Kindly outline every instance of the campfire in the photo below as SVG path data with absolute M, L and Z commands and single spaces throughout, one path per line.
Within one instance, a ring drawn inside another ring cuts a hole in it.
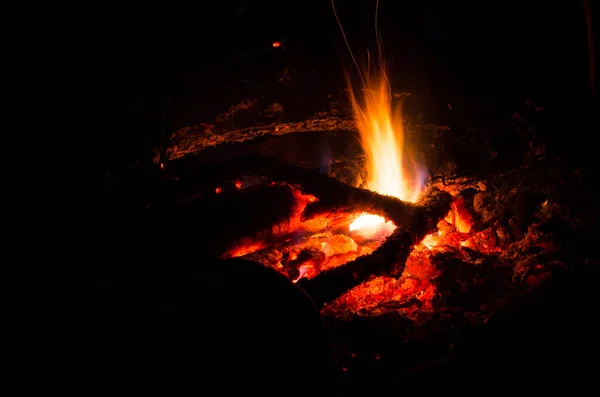
M 518 278 L 531 287 L 550 275 L 553 262 L 545 262 L 539 252 L 552 253 L 558 248 L 543 231 L 543 224 L 555 216 L 555 207 L 547 202 L 541 203 L 538 214 L 540 225 L 532 224 L 523 232 L 523 225 L 516 225 L 514 218 L 509 221 L 510 230 L 494 219 L 500 217 L 495 211 L 491 193 L 468 188 L 453 196 L 439 183 L 429 187 L 415 204 L 397 198 L 345 185 L 326 175 L 281 164 L 274 159 L 251 156 L 236 160 L 234 169 L 261 169 L 271 182 L 247 187 L 237 183 L 239 189 L 261 195 L 269 191 L 278 197 L 287 197 L 289 213 L 283 221 L 264 231 L 238 239 L 222 254 L 220 258 L 241 257 L 258 262 L 282 273 L 301 286 L 321 305 L 324 315 L 343 318 L 398 312 L 409 318 L 416 319 L 423 313 L 431 313 L 439 308 L 468 297 L 473 300 L 472 305 L 483 306 L 492 303 L 487 299 L 504 298 L 493 294 L 514 292 L 512 288 L 495 292 L 491 286 L 510 282 Z M 514 262 L 513 258 L 528 251 L 538 252 L 523 262 Z
M 240 226 L 222 226 L 223 232 L 215 231 L 212 240 L 206 241 L 172 230 L 177 241 L 188 238 L 184 244 L 223 259 L 236 257 L 250 260 L 276 270 L 304 289 L 317 305 L 332 329 L 338 368 L 341 374 L 364 371 L 385 362 L 395 367 L 406 368 L 443 356 L 472 331 L 492 322 L 497 314 L 510 309 L 515 302 L 532 294 L 547 281 L 568 269 L 564 262 L 575 253 L 563 244 L 575 221 L 546 195 L 533 194 L 500 184 L 514 177 L 514 170 L 501 174 L 491 181 L 463 177 L 429 178 L 415 202 L 344 183 L 325 172 L 290 165 L 272 157 L 251 153 L 211 166 L 204 172 L 179 177 L 178 184 L 203 184 L 202 199 L 184 205 L 183 215 L 191 225 L 202 225 L 207 203 L 235 202 L 241 209 L 230 212 L 226 218 Z M 523 173 L 531 172 L 534 179 L 540 165 L 528 167 Z M 436 347 L 418 348 L 422 340 L 429 340 Z
M 508 123 L 515 145 L 507 150 L 497 143 L 508 139 L 506 133 L 500 139 L 472 128 L 451 139 L 448 126 L 416 125 L 401 116 L 402 95 L 393 95 L 387 76 L 382 68 L 380 76 L 366 74 L 360 91 L 355 91 L 349 83 L 350 114 L 338 117 L 318 115 L 302 123 L 280 123 L 229 131 L 210 126 L 187 127 L 174 134 L 166 152 L 172 161 L 159 164 L 170 192 L 146 204 L 152 209 L 179 208 L 171 227 L 166 227 L 163 237 L 175 249 L 193 248 L 208 258 L 244 258 L 279 272 L 301 288 L 312 298 L 332 331 L 335 355 L 342 378 L 355 371 L 371 371 L 383 362 L 397 370 L 408 370 L 416 365 L 448 355 L 459 342 L 532 294 L 557 274 L 570 269 L 564 263 L 580 254 L 564 245 L 565 237 L 579 222 L 560 205 L 558 189 L 566 177 L 559 162 L 546 156 L 545 146 L 538 138 L 513 132 L 532 131 L 518 113 Z M 270 134 L 283 142 L 295 133 L 303 139 L 321 135 L 355 137 L 359 151 L 332 155 L 329 147 L 319 154 L 318 167 L 302 166 L 281 160 L 289 142 L 273 153 L 261 148 L 233 157 L 227 151 L 220 161 L 194 162 L 197 157 L 185 154 L 208 153 L 221 142 L 252 142 L 254 138 Z M 217 223 L 209 225 L 211 239 L 197 229 L 211 218 Z M 569 176 L 571 182 L 577 183 L 577 177 Z
M 188 111 L 173 102 L 172 121 L 163 112 L 160 143 L 155 149 L 154 166 L 156 175 L 144 200 L 143 246 L 130 248 L 127 228 L 121 228 L 123 246 L 135 251 L 160 245 L 158 262 L 170 265 L 172 251 L 196 266 L 205 266 L 207 273 L 228 259 L 239 258 L 273 269 L 306 293 L 316 305 L 326 326 L 328 347 L 332 347 L 340 388 L 351 392 L 363 381 L 367 392 L 347 395 L 371 395 L 373 385 L 388 383 L 439 360 L 477 350 L 474 340 L 503 321 L 555 280 L 590 262 L 586 235 L 598 229 L 583 220 L 595 212 L 577 204 L 590 195 L 583 187 L 583 171 L 551 151 L 544 126 L 545 105 L 536 98 L 524 98 L 507 113 L 495 103 L 471 103 L 460 84 L 457 92 L 430 95 L 429 88 L 411 86 L 414 73 L 403 69 L 401 77 L 386 74 L 375 2 L 375 28 L 378 51 L 352 81 L 329 81 L 307 58 L 301 68 L 295 64 L 303 57 L 285 37 L 273 38 L 264 49 L 273 53 L 273 72 L 265 82 L 253 75 L 227 76 L 200 102 L 190 102 Z M 222 305 L 227 316 L 236 317 L 237 303 Z M 396 72 L 409 64 L 400 54 L 396 54 Z M 503 338 L 502 332 L 495 333 L 488 346 Z M 496 98 L 494 85 L 483 98 Z M 223 295 L 232 288 L 223 282 Z M 206 115 L 194 114 L 207 106 Z M 349 50 L 354 67 L 359 63 Z M 351 44 L 342 30 L 345 46 Z M 243 82 L 238 91 L 233 80 Z M 450 73 L 440 81 L 450 82 Z M 396 87 L 390 77 L 399 77 Z
M 228 121 L 255 102 L 248 101 L 232 107 L 222 118 L 224 125 L 198 125 L 177 131 L 156 161 L 163 175 L 161 193 L 147 201 L 146 208 L 159 216 L 162 229 L 156 241 L 172 250 L 191 250 L 205 258 L 240 258 L 261 264 L 282 274 L 310 295 L 327 324 L 340 377 L 349 389 L 353 389 L 352 373 L 370 374 L 371 382 L 384 367 L 396 374 L 411 371 L 414 367 L 453 354 L 454 349 L 477 331 L 518 307 L 520 301 L 537 293 L 547 281 L 571 270 L 567 261 L 583 262 L 582 252 L 565 237 L 580 225 L 578 216 L 568 210 L 564 186 L 579 186 L 580 174 L 567 174 L 559 159 L 548 156 L 543 142 L 518 112 L 499 131 L 471 128 L 457 132 L 444 125 L 416 123 L 414 115 L 404 119 L 401 109 L 405 95 L 393 94 L 385 70 L 378 75 L 363 74 L 360 92 L 348 83 L 346 106 L 331 98 L 332 116 L 321 112 L 302 122 L 273 122 L 260 126 L 227 129 Z M 294 145 L 312 140 L 325 140 L 322 152 L 291 150 Z M 534 113 L 545 111 L 533 101 L 528 105 Z M 286 161 L 286 152 L 293 152 L 292 161 Z M 250 150 L 234 148 L 238 143 Z
M 37 174 L 68 180 L 78 191 L 62 200 L 73 214 L 45 205 L 44 194 L 54 196 L 61 189 L 35 193 L 34 221 L 39 211 L 57 215 L 53 233 L 24 233 L 23 252 L 57 253 L 57 266 L 44 259 L 40 266 L 22 265 L 17 287 L 20 358 L 10 366 L 23 370 L 22 385 L 115 389 L 185 391 L 214 395 L 303 395 L 347 397 L 399 393 L 479 393 L 502 386 L 522 390 L 523 381 L 539 390 L 593 386 L 593 363 L 597 341 L 593 312 L 598 309 L 598 190 L 595 147 L 589 138 L 598 129 L 596 60 L 590 1 L 530 4 L 373 1 L 359 2 L 218 2 L 208 10 L 144 6 L 129 13 L 106 11 L 96 28 L 89 17 L 84 24 L 92 35 L 74 52 L 80 60 L 65 70 L 77 80 L 83 91 L 64 104 L 81 103 L 86 117 L 73 123 L 82 132 L 69 141 L 76 159 L 64 159 L 67 169 L 55 171 L 51 162 L 35 168 L 27 185 L 38 186 Z
M 524 232 L 509 230 L 499 221 L 503 217 L 494 206 L 494 195 L 487 191 L 483 183 L 474 183 L 477 187 L 458 190 L 456 185 L 426 180 L 425 166 L 419 164 L 409 142 L 405 138 L 401 113 L 394 110 L 387 77 L 384 73 L 382 78 L 369 80 L 361 100 L 351 91 L 350 99 L 365 158 L 364 165 L 368 178 L 364 186 L 347 186 L 322 173 L 295 168 L 277 161 L 253 156 L 236 162 L 235 169 L 252 169 L 258 166 L 261 184 L 242 184 L 240 175 L 231 183 L 235 189 L 272 190 L 289 199 L 289 214 L 283 223 L 271 226 L 271 230 L 240 238 L 221 254 L 220 258 L 243 257 L 276 270 L 304 288 L 322 309 L 322 313 L 333 318 L 348 319 L 358 316 L 379 316 L 394 312 L 414 321 L 421 322 L 437 310 L 467 300 L 470 310 L 476 310 L 483 317 L 491 312 L 485 310 L 515 291 L 508 286 L 518 277 L 531 287 L 549 276 L 551 263 L 544 263 L 542 255 L 529 256 L 525 264 L 512 260 L 518 253 L 534 249 L 552 252 L 557 249 L 534 224 Z M 545 201 L 539 205 L 539 221 L 546 220 L 552 212 L 552 205 Z M 216 185 L 215 192 L 221 195 L 223 188 Z
M 407 223 L 397 218 L 395 222 L 375 198 L 372 204 L 377 213 L 358 211 L 355 205 L 341 209 L 320 203 L 319 197 L 303 191 L 303 186 L 287 185 L 295 199 L 293 230 L 286 230 L 284 240 L 268 244 L 264 241 L 254 241 L 227 251 L 222 257 L 243 257 L 256 261 L 281 272 L 310 291 L 323 280 L 333 279 L 337 283 L 336 274 L 346 274 L 345 267 L 357 270 L 363 275 L 341 289 L 325 284 L 318 289 L 330 289 L 342 294 L 333 301 L 319 303 L 326 304 L 324 312 L 339 314 L 350 311 L 359 311 L 390 302 L 405 302 L 418 296 L 426 307 L 431 307 L 431 300 L 435 294 L 428 279 L 436 273 L 428 262 L 426 251 L 431 251 L 433 247 L 458 230 L 465 233 L 470 231 L 472 220 L 460 214 L 458 204 L 449 207 L 450 199 L 435 197 L 438 201 L 445 202 L 440 213 L 436 213 L 437 230 L 434 234 L 423 235 L 421 230 L 431 231 L 425 226 L 431 219 L 420 218 L 418 214 L 407 214 L 420 207 L 409 205 L 418 201 L 424 187 L 424 172 L 414 161 L 403 133 L 403 124 L 400 111 L 393 112 L 390 88 L 384 71 L 381 79 L 369 80 L 363 91 L 365 100 L 359 101 L 351 90 L 351 101 L 365 157 L 365 166 L 368 177 L 366 188 L 387 197 L 387 203 L 398 207 L 397 212 L 406 212 Z M 377 264 L 377 257 L 384 250 L 392 252 L 386 256 L 387 263 Z M 331 291 L 312 291 L 313 296 L 334 296 Z M 420 233 L 416 234 L 406 227 L 416 223 Z M 435 205 L 429 200 L 423 200 L 422 208 Z M 345 199 L 341 197 L 334 200 L 341 203 Z M 381 246 L 389 238 L 388 245 Z M 437 219 L 449 212 L 443 219 Z M 466 237 L 459 241 L 465 243 Z

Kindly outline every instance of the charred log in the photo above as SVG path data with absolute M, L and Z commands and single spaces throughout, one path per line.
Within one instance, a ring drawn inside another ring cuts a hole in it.
M 319 307 L 332 300 L 371 277 L 382 275 L 393 269 L 395 264 L 404 263 L 417 239 L 415 234 L 403 228 L 397 228 L 376 251 L 369 255 L 363 256 L 343 266 L 321 273 L 312 279 L 302 279 L 298 283 L 313 299 Z
M 302 279 L 297 283 L 311 296 L 315 302 L 320 307 L 356 286 L 372 277 L 393 274 L 397 275 L 402 273 L 407 259 L 414 245 L 420 242 L 426 235 L 434 230 L 435 226 L 450 210 L 451 196 L 447 193 L 441 192 L 436 189 L 427 194 L 419 204 L 414 207 L 414 215 L 404 226 L 400 226 L 386 239 L 382 245 L 371 254 L 357 258 L 356 260 L 345 265 L 331 270 L 322 272 L 312 279 Z
M 380 195 L 372 191 L 350 186 L 316 170 L 299 168 L 285 163 L 273 157 L 267 157 L 254 154 L 236 158 L 201 172 L 181 177 L 178 183 L 188 189 L 204 189 L 207 194 L 212 194 L 215 188 L 224 181 L 239 180 L 246 175 L 257 175 L 266 176 L 271 182 L 281 182 L 300 186 L 303 192 L 316 196 L 319 201 L 308 206 L 305 213 L 306 218 L 323 212 L 340 211 L 362 211 L 383 216 L 398 225 L 410 222 L 417 215 L 415 211 L 420 211 L 419 207 L 411 203 L 404 202 L 394 197 Z
M 369 190 L 352 187 L 316 170 L 309 170 L 296 167 L 283 163 L 274 158 L 263 157 L 259 161 L 264 172 L 275 180 L 300 185 L 304 192 L 315 195 L 320 201 L 310 205 L 305 214 L 306 218 L 326 211 L 352 212 L 363 211 L 383 216 L 398 224 L 403 224 L 413 218 L 416 207 L 410 203 L 404 202 L 394 197 L 381 195 Z M 257 156 L 249 156 L 250 161 L 254 162 Z
M 274 185 L 276 186 L 258 186 L 254 188 L 211 196 L 195 202 L 170 208 L 161 208 L 149 212 L 148 224 L 144 233 L 154 235 L 153 239 L 159 241 L 161 246 L 166 246 L 173 251 L 185 247 L 193 247 L 195 251 L 207 257 L 217 257 L 227 251 L 243 248 L 261 242 L 268 242 L 279 236 L 285 235 L 295 230 L 299 226 L 302 209 L 298 207 L 298 201 L 294 191 L 288 186 Z

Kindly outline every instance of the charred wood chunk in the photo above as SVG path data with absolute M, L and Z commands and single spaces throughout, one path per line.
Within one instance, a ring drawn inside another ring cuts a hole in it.
M 477 216 L 480 224 L 486 224 L 495 217 L 496 210 L 497 204 L 494 196 L 490 192 L 484 191 L 486 192 L 479 192 L 473 196 L 473 208 L 474 212 Z
M 452 196 L 448 193 L 440 190 L 436 188 L 432 188 L 420 199 L 410 220 L 410 222 L 406 224 L 408 228 L 422 238 L 433 230 L 439 221 L 445 217 L 450 210 L 452 202 Z
M 243 256 L 243 259 L 259 263 L 266 267 L 275 268 L 277 264 L 281 262 L 284 256 L 280 250 L 276 249 L 271 249 L 267 248 Z

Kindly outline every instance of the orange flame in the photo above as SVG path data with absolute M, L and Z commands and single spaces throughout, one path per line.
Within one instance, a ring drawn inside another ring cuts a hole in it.
M 368 80 L 364 91 L 364 103 L 361 107 L 351 89 L 351 103 L 360 134 L 361 144 L 365 153 L 368 176 L 368 188 L 381 194 L 393 196 L 405 201 L 416 202 L 423 188 L 419 180 L 420 173 L 416 164 L 409 164 L 404 157 L 405 142 L 403 122 L 400 111 L 392 112 L 392 102 L 390 89 L 386 79 L 381 77 L 380 81 L 374 82 Z
M 390 81 L 385 71 L 381 38 L 378 21 L 379 9 L 379 0 L 375 4 L 375 35 L 377 43 L 378 56 L 376 72 L 381 73 L 370 74 L 370 53 L 368 67 L 364 72 L 358 71 L 363 84 L 364 102 L 362 106 L 357 99 L 348 77 L 348 86 L 354 115 L 360 134 L 361 143 L 366 159 L 366 167 L 368 174 L 368 188 L 381 194 L 397 197 L 404 201 L 416 202 L 424 186 L 423 181 L 424 173 L 420 172 L 417 164 L 413 162 L 409 165 L 409 161 L 405 157 L 405 140 L 403 124 L 399 106 L 397 112 L 392 112 L 392 97 Z M 333 12 L 353 62 L 357 63 L 335 7 L 334 0 L 331 4 Z M 386 222 L 383 217 L 371 217 L 366 221 L 360 217 L 350 227 L 355 228 L 357 221 L 372 227 Z
M 365 155 L 365 165 L 368 175 L 367 188 L 382 194 L 396 197 L 404 201 L 416 202 L 424 188 L 424 174 L 415 162 L 409 161 L 410 157 L 406 150 L 404 128 L 400 110 L 393 112 L 391 91 L 387 77 L 382 69 L 382 77 L 377 78 L 367 77 L 363 91 L 363 103 L 359 103 L 350 83 L 350 98 L 354 115 L 360 135 L 360 139 Z M 351 230 L 367 225 L 374 226 L 385 222 L 384 218 L 372 215 L 360 217 L 350 225 Z

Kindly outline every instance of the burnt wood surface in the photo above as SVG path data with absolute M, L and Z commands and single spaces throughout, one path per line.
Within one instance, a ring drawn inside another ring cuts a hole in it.
M 159 240 L 171 249 L 191 249 L 206 257 L 218 257 L 226 251 L 262 241 L 267 242 L 279 235 L 284 235 L 294 230 L 298 226 L 293 223 L 296 200 L 290 187 L 283 185 L 268 186 L 260 185 L 248 189 L 229 191 L 211 195 L 184 205 L 150 211 L 148 219 L 150 223 L 161 226 L 155 229 Z

